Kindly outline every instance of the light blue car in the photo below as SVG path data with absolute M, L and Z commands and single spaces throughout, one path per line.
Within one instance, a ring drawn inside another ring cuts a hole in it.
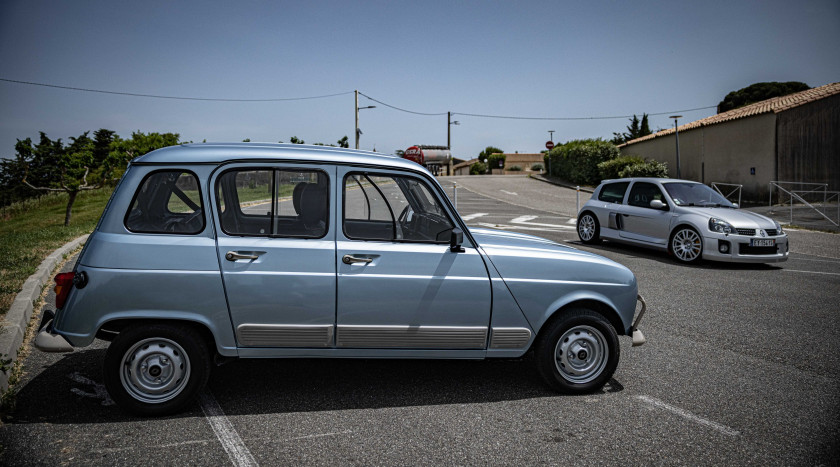
M 645 343 L 638 326 L 644 310 L 634 275 L 627 268 L 605 258 L 532 236 L 482 229 L 468 229 L 434 177 L 420 165 L 393 156 L 321 146 L 262 144 L 190 144 L 153 151 L 132 161 L 72 271 L 56 276 L 56 313 L 47 312 L 34 345 L 43 351 L 65 352 L 91 344 L 96 337 L 110 341 L 104 364 L 105 384 L 113 400 L 128 411 L 152 416 L 177 411 L 195 396 L 208 379 L 213 363 L 228 358 L 272 358 L 317 357 L 469 359 L 520 357 L 533 348 L 538 370 L 552 388 L 569 394 L 596 391 L 610 379 L 619 361 L 619 335 L 632 336 L 633 346 Z

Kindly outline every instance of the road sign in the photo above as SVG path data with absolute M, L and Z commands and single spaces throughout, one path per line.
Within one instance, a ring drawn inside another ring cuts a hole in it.
M 545 147 L 549 150 L 553 149 L 554 145 L 553 141 L 548 141 L 545 143 Z

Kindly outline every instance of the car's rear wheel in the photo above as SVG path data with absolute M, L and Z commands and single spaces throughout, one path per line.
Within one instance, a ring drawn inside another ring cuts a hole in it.
M 689 227 L 678 228 L 672 235 L 670 242 L 670 249 L 676 259 L 683 263 L 692 263 L 699 262 L 702 257 L 703 245 L 702 239 L 698 233 L 693 229 Z
M 104 369 L 105 385 L 112 399 L 121 407 L 130 412 L 141 415 L 161 415 L 176 412 L 193 399 L 205 385 L 210 373 L 211 361 L 207 347 L 197 332 L 189 327 L 164 324 L 131 326 L 121 332 L 109 346 L 105 356 Z
M 604 386 L 612 376 L 618 364 L 620 348 L 616 332 L 612 326 L 602 315 L 587 309 L 574 309 L 563 313 L 563 315 L 549 323 L 547 328 L 541 333 L 536 344 L 536 363 L 540 374 L 551 387 L 559 392 L 575 394 L 596 391 Z
M 600 232 L 599 223 L 596 216 L 593 213 L 586 211 L 579 216 L 577 223 L 577 232 L 581 241 L 586 244 L 595 244 L 600 242 Z

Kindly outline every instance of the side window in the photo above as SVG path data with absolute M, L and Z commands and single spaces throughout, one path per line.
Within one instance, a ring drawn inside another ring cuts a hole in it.
M 228 235 L 315 238 L 322 238 L 327 232 L 329 206 L 329 184 L 327 175 L 319 170 L 275 169 L 245 169 L 228 171 L 219 176 L 216 186 L 216 193 L 222 230 Z
M 665 201 L 661 191 L 656 184 L 641 182 L 636 182 L 631 189 L 628 199 L 628 205 L 646 208 L 650 208 L 650 202 L 654 200 Z
M 146 176 L 135 194 L 129 210 L 124 220 L 125 227 L 131 232 L 146 233 L 197 234 L 204 229 L 205 221 L 198 179 L 193 173 L 176 170 L 156 171 Z
M 450 233 L 454 225 L 446 214 L 443 207 L 430 189 L 420 180 L 410 177 L 353 173 L 345 176 L 343 197 L 344 207 L 343 230 L 348 238 L 358 240 L 405 241 L 440 243 L 448 242 Z
M 620 203 L 623 201 L 624 195 L 630 182 L 619 182 L 617 183 L 612 183 L 604 185 L 601 189 L 598 198 L 601 201 L 612 203 Z

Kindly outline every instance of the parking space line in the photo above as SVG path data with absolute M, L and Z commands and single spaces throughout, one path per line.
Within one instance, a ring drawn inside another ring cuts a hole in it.
M 201 408 L 223 448 L 228 455 L 233 465 L 239 467 L 258 466 L 258 464 L 229 420 L 210 391 L 206 388 L 199 394 L 199 400 Z
M 652 397 L 644 395 L 640 395 L 635 397 L 648 404 L 671 412 L 696 423 L 712 428 L 728 436 L 739 436 L 740 432 L 731 428 L 713 421 L 703 418 L 683 409 L 671 405 Z
M 783 271 L 793 272 L 808 273 L 816 274 L 829 275 L 839 275 L 840 277 L 840 273 L 830 272 L 809 271 L 805 270 L 796 270 L 792 269 L 782 268 Z

